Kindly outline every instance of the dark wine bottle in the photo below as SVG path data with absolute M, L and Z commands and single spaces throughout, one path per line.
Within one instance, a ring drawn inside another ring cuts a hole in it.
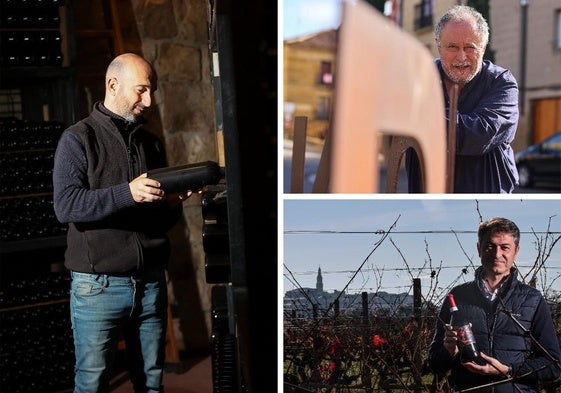
M 207 185 L 213 185 L 218 184 L 224 174 L 224 170 L 215 162 L 210 161 L 200 162 L 150 170 L 146 177 L 159 181 L 163 190 L 168 193 L 173 193 L 191 190 L 195 192 Z
M 453 294 L 449 294 L 448 298 L 450 309 L 450 324 L 457 333 L 458 342 L 458 347 L 460 351 L 460 362 L 466 362 L 473 361 L 479 358 L 479 352 L 473 332 L 471 328 L 470 322 L 457 306 L 455 299 Z

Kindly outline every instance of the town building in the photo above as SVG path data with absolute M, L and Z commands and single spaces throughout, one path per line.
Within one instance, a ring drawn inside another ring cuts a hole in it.
M 517 79 L 520 91 L 520 116 L 517 135 L 512 144 L 515 153 L 561 130 L 561 3 L 557 0 L 519 0 L 490 0 L 484 5 L 487 10 L 480 10 L 488 19 L 491 32 L 488 54 L 495 63 L 509 69 Z M 307 135 L 311 138 L 324 138 L 330 123 L 330 114 L 333 109 L 333 92 L 337 76 L 336 64 L 337 28 L 310 34 L 284 41 L 283 89 L 284 93 L 284 138 L 291 138 L 294 125 L 294 116 L 307 116 Z M 420 0 L 416 1 L 395 0 L 386 2 L 385 14 L 405 31 L 414 36 L 437 58 L 438 54 L 434 39 L 434 28 L 440 15 L 453 5 L 473 3 L 465 0 Z
M 382 291 L 370 293 L 364 292 L 351 294 L 340 291 L 329 292 L 323 291 L 323 281 L 321 268 L 318 269 L 315 288 L 299 288 L 287 291 L 284 296 L 283 305 L 285 320 L 298 318 L 307 319 L 333 318 L 340 316 L 362 316 L 366 307 L 368 315 L 377 316 L 412 316 L 414 312 L 414 302 L 413 295 L 406 293 L 395 294 Z

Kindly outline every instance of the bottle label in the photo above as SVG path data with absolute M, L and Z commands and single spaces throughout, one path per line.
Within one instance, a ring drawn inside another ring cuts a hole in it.
M 456 329 L 458 337 L 458 345 L 460 352 L 460 362 L 476 361 L 479 357 L 479 352 L 476 346 L 475 342 L 475 338 L 472 330 L 469 324 L 466 324 Z
M 458 327 L 456 330 L 458 335 L 458 339 L 462 346 L 466 346 L 475 343 L 475 338 L 473 334 L 473 332 L 469 325 L 463 325 L 465 326 Z

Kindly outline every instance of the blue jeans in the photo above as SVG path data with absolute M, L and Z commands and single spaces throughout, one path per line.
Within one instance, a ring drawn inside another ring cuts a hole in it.
M 118 276 L 72 272 L 70 303 L 71 320 L 74 338 L 76 360 L 74 393 L 104 393 L 109 391 L 109 383 L 113 372 L 112 368 L 120 339 L 125 340 L 129 374 L 136 393 L 163 392 L 162 382 L 165 359 L 165 347 L 167 320 L 167 288 L 164 268 L 160 267 L 138 276 Z

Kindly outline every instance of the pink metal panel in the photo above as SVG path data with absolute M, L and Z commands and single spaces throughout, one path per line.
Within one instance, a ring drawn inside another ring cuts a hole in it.
M 378 192 L 378 173 L 379 133 L 395 135 L 394 154 L 401 154 L 407 146 L 415 147 L 421 161 L 425 191 L 431 193 L 445 193 L 446 151 L 446 135 L 443 97 L 436 67 L 428 50 L 418 41 L 400 29 L 366 2 L 356 0 L 343 2 L 343 18 L 339 33 L 334 104 L 329 188 L 331 193 L 369 193 Z M 390 159 L 391 166 L 401 159 Z

